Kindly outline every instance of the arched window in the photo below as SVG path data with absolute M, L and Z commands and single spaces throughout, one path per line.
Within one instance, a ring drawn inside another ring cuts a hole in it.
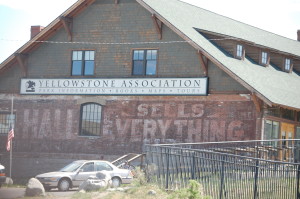
M 81 106 L 81 111 L 80 130 L 79 135 L 82 136 L 100 136 L 100 128 L 101 120 L 102 106 L 98 104 L 94 103 L 86 103 Z

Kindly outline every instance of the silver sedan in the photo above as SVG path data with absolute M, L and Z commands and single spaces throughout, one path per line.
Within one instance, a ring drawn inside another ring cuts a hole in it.
M 71 163 L 60 170 L 56 172 L 45 173 L 36 176 L 37 179 L 43 184 L 44 188 L 48 191 L 52 188 L 57 188 L 61 191 L 66 191 L 73 187 L 79 187 L 81 183 L 87 180 L 91 176 L 96 176 L 96 172 L 105 171 L 110 174 L 112 182 L 112 187 L 117 187 L 123 184 L 128 184 L 132 182 L 133 178 L 131 171 L 126 169 L 119 169 L 114 165 L 107 161 L 93 160 L 79 160 Z

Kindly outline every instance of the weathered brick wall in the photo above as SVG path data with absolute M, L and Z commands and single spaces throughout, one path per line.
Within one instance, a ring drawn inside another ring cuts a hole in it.
M 112 160 L 121 155 L 132 152 L 137 153 L 142 152 L 143 144 L 157 143 L 201 142 L 256 139 L 256 112 L 253 102 L 246 97 L 235 95 L 211 95 L 200 97 L 174 97 L 170 96 L 164 97 L 128 97 L 124 96 L 116 97 L 105 96 L 91 97 L 59 96 L 55 97 L 27 96 L 15 96 L 14 103 L 14 108 L 16 115 L 15 137 L 13 141 L 13 177 L 18 181 L 32 177 L 40 173 L 58 169 L 73 160 L 80 159 L 103 159 Z M 78 136 L 80 113 L 80 102 L 98 99 L 104 103 L 101 124 L 101 137 L 82 137 Z M 5 149 L 7 136 L 3 134 L 0 138 L 0 154 L 4 154 L 3 160 L 4 166 L 9 167 L 9 154 Z M 0 111 L 9 112 L 10 103 L 9 96 L 1 95 L 0 104 Z M 30 172 L 23 172 L 30 168 Z
M 107 154 L 119 154 L 136 151 L 140 152 L 144 143 L 194 142 L 255 139 L 256 121 L 256 114 L 253 103 L 245 98 L 239 96 L 221 95 L 222 96 L 193 97 L 98 97 L 106 102 L 103 108 L 101 127 L 101 136 L 96 138 L 82 137 L 79 136 L 80 105 L 75 97 L 65 97 L 49 98 L 45 97 L 15 98 L 14 103 L 14 109 L 16 110 L 15 143 L 14 151 L 18 152 L 67 153 L 77 153 L 100 154 L 104 152 Z M 0 110 L 7 110 L 9 113 L 10 100 L 0 100 Z M 1 151 L 4 151 L 5 145 L 1 144 Z

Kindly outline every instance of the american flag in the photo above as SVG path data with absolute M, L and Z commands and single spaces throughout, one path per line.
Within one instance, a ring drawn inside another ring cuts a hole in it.
M 11 129 L 8 134 L 7 144 L 6 149 L 7 147 L 7 151 L 10 151 L 12 138 L 14 138 L 14 129 Z

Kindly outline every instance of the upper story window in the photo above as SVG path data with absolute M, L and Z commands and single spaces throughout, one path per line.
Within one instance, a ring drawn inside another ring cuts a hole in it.
M 284 67 L 285 71 L 289 72 L 291 69 L 291 64 L 292 66 L 291 59 L 287 58 L 286 58 L 284 63 Z
M 102 112 L 102 106 L 98 104 L 94 103 L 86 103 L 81 106 L 81 112 L 80 127 L 80 131 L 79 135 L 82 136 L 100 136 L 100 128 Z
M 267 52 L 262 51 L 261 54 L 261 64 L 264 65 L 268 65 L 269 63 L 269 57 Z
M 157 67 L 157 58 L 158 50 L 134 50 L 133 53 L 133 65 L 132 74 L 135 75 L 156 75 Z
M 7 135 L 11 128 L 12 127 L 14 126 L 15 122 L 15 114 L 11 115 L 11 113 L 0 113 L 0 135 Z
M 95 53 L 96 52 L 88 50 L 90 51 L 73 51 L 72 54 L 72 76 L 83 76 L 94 75 L 94 67 Z
M 243 59 L 244 53 L 244 47 L 242 45 L 238 44 L 237 43 L 236 50 L 236 58 Z

